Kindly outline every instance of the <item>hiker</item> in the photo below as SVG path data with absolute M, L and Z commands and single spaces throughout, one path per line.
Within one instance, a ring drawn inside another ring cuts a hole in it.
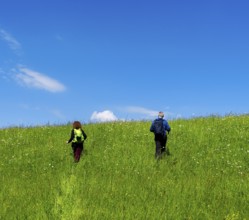
M 78 121 L 74 121 L 73 126 L 73 128 L 71 132 L 71 136 L 69 140 L 66 143 L 68 144 L 72 142 L 72 148 L 74 157 L 74 161 L 77 162 L 79 161 L 83 150 L 83 144 L 85 139 L 86 141 L 87 136 L 83 130 L 80 122 Z
M 169 133 L 171 129 L 168 123 L 164 118 L 164 113 L 160 111 L 158 115 L 158 118 L 153 121 L 150 128 L 150 131 L 154 133 L 154 138 L 156 146 L 155 154 L 155 158 L 158 159 L 160 159 L 165 152 L 168 156 L 169 155 L 169 151 L 167 147 L 166 148 L 167 138 L 167 131 L 169 135 Z

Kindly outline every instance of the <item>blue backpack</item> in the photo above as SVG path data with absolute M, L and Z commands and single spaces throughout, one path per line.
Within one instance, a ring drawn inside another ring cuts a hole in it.
M 164 130 L 163 120 L 161 119 L 156 119 L 154 122 L 154 134 L 157 135 L 164 135 L 165 131 Z

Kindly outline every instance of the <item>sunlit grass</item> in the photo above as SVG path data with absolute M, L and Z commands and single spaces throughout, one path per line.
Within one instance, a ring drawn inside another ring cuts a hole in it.
M 1 175 L 0 188 L 0 219 L 248 219 L 249 213 L 249 189 L 248 185 L 249 177 L 249 116 L 230 116 L 228 117 L 218 117 L 196 118 L 189 120 L 179 120 L 169 121 L 172 129 L 168 140 L 171 156 L 163 158 L 160 162 L 153 159 L 155 148 L 153 138 L 153 134 L 149 132 L 150 122 L 121 122 L 94 124 L 85 124 L 84 129 L 88 136 L 85 146 L 85 151 L 79 163 L 74 163 L 70 145 L 66 145 L 65 141 L 69 138 L 71 126 L 48 126 L 28 128 L 10 128 L 0 130 L 0 169 Z

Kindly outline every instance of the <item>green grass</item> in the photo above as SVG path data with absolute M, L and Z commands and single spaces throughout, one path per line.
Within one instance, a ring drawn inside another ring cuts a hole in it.
M 71 125 L 22 128 L 9 128 L 0 130 L 0 219 L 89 219 L 224 219 L 228 220 L 243 219 L 249 219 L 249 116 L 229 116 L 227 117 L 211 117 L 169 121 L 172 130 L 168 139 L 168 145 L 171 155 L 157 162 L 154 158 L 155 146 L 152 133 L 149 132 L 150 122 L 121 122 L 98 124 L 86 124 L 84 129 L 88 136 L 85 146 L 85 152 L 79 163 L 73 163 L 71 145 L 64 144 L 70 135 Z

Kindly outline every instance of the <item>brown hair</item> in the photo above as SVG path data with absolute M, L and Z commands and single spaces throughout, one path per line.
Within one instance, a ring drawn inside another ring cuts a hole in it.
M 80 122 L 78 121 L 74 121 L 73 123 L 73 127 L 74 129 L 78 129 L 82 127 Z

